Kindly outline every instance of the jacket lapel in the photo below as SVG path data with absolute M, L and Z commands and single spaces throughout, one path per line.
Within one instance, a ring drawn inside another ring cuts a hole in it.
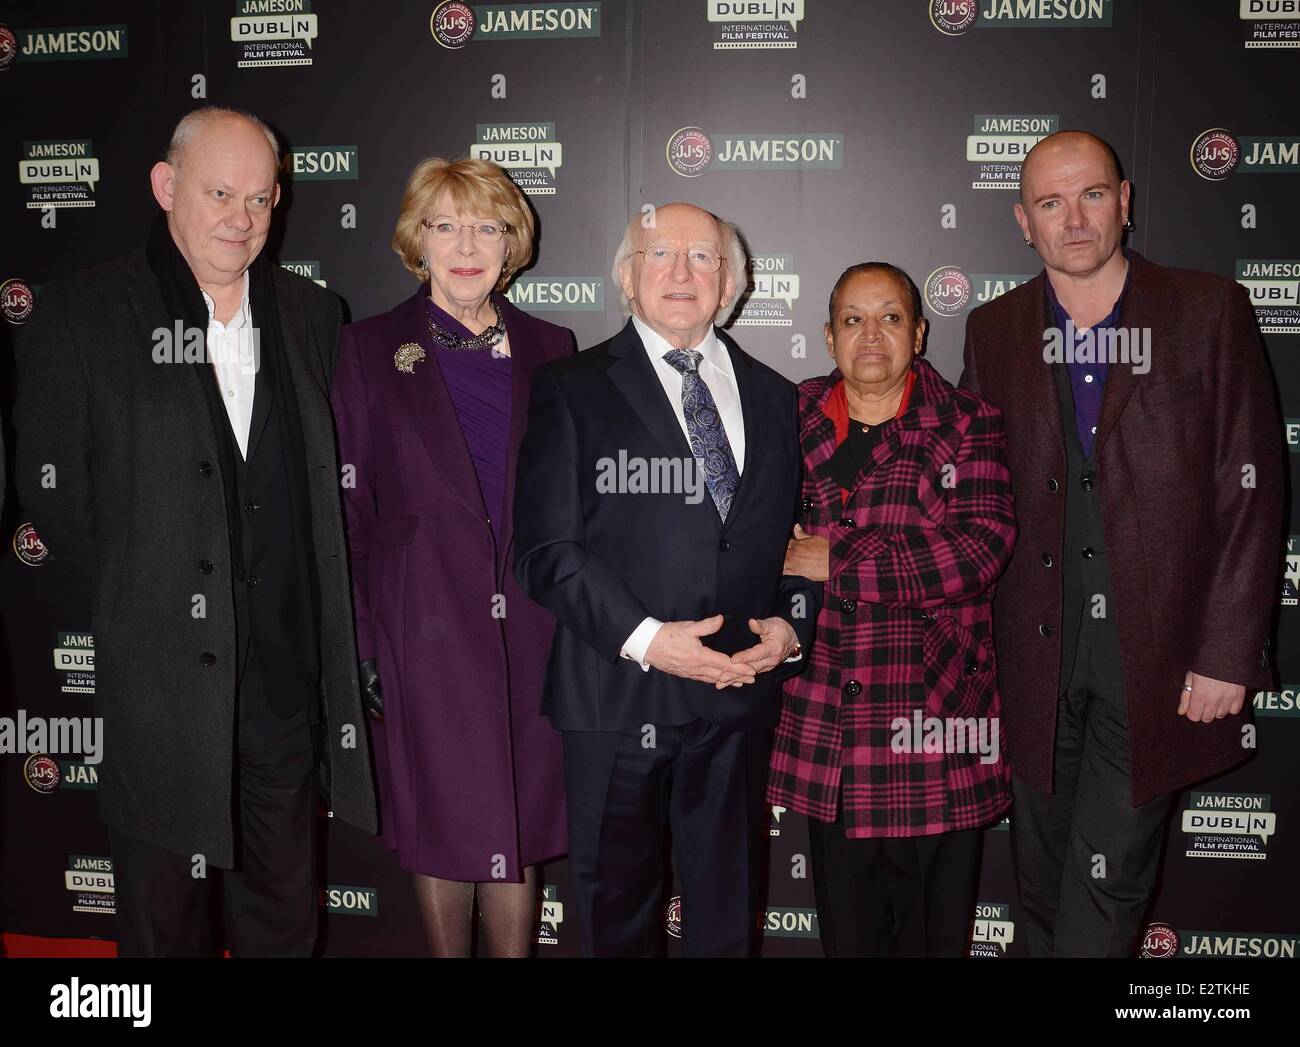
M 758 401 L 751 358 L 725 333 L 718 329 L 718 340 L 729 357 L 739 392 L 745 436 L 745 468 L 740 477 L 739 485 L 728 512 L 728 522 L 737 519 L 746 499 L 757 483 L 758 464 L 763 458 L 768 431 L 768 420 Z
M 684 460 L 693 456 L 690 447 L 631 319 L 629 319 L 610 347 L 610 354 L 614 361 L 609 368 L 608 375 L 633 411 L 650 432 L 666 454 Z
M 389 314 L 389 339 L 393 352 L 406 343 L 418 343 L 424 351 L 425 359 L 414 364 L 413 374 L 397 371 L 395 365 L 391 380 L 401 388 L 407 411 L 431 460 L 449 490 L 464 507 L 487 525 L 488 519 L 474 466 L 440 368 L 427 321 L 424 284 L 413 296 Z
M 1120 328 L 1157 329 L 1166 312 L 1165 289 L 1156 276 L 1154 269 L 1140 254 L 1130 251 L 1128 255 L 1130 264 L 1129 285 L 1123 301 L 1117 323 Z M 1138 376 L 1129 364 L 1114 363 L 1108 367 L 1095 446 L 1096 455 L 1099 459 L 1101 448 L 1114 428 L 1138 384 Z

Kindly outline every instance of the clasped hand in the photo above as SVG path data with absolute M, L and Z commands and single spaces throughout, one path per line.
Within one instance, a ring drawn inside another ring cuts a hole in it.
M 658 670 L 686 678 L 714 684 L 717 689 L 754 683 L 759 673 L 769 671 L 790 656 L 798 641 L 792 627 L 783 618 L 749 619 L 749 628 L 759 639 L 754 645 L 729 656 L 705 646 L 699 638 L 718 632 L 725 619 L 719 614 L 703 620 L 667 622 L 659 629 L 646 652 L 646 663 Z

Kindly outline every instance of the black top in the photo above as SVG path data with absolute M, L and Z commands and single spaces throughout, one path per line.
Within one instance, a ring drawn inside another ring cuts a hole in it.
M 848 432 L 845 438 L 822 468 L 822 472 L 837 483 L 843 489 L 851 489 L 858 473 L 869 457 L 880 437 L 881 430 L 893 419 L 870 426 L 850 417 Z

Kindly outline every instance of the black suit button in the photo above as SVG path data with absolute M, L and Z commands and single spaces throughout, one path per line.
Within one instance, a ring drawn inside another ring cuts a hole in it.
M 215 664 L 216 660 L 216 656 L 211 652 L 203 652 L 200 656 L 200 661 L 203 666 L 209 667 Z
M 1090 475 L 1085 475 L 1081 481 L 1081 487 L 1086 492 L 1092 491 L 1094 486 L 1094 478 Z
M 1091 547 L 1085 547 L 1081 550 L 1082 556 L 1086 559 L 1094 558 L 1095 552 Z
M 719 541 L 718 548 L 720 552 L 727 552 L 730 548 L 730 544 L 728 540 L 724 538 Z
M 804 512 L 810 512 L 813 507 L 813 500 L 809 497 L 804 497 L 801 502 L 801 507 Z
M 260 507 L 255 503 L 250 502 L 243 505 L 243 510 L 250 515 L 256 512 Z
M 209 560 L 205 559 L 200 561 L 199 568 L 200 573 L 205 575 L 213 573 L 214 568 L 214 564 Z
M 1048 490 L 1054 493 L 1058 491 L 1059 484 L 1056 478 L 1049 478 L 1047 485 Z
M 856 697 L 862 692 L 862 685 L 857 680 L 850 680 L 844 685 L 843 689 L 846 694 L 851 697 Z
M 1044 552 L 1041 556 L 1041 561 L 1044 566 L 1050 568 L 1053 564 L 1053 558 L 1050 553 Z
M 199 462 L 199 471 L 204 477 L 209 476 L 212 472 L 212 464 L 206 461 Z
M 847 517 L 842 517 L 839 522 L 840 526 L 848 528 L 854 528 L 856 525 L 855 521 L 851 518 Z
M 978 673 L 980 667 L 978 661 L 969 661 L 964 668 L 967 675 L 974 675 Z
M 851 614 L 855 612 L 858 604 L 853 599 L 847 598 L 842 598 L 839 605 L 842 612 L 846 614 Z
M 1053 629 L 1050 625 L 1042 624 L 1038 628 L 1040 635 L 1044 637 L 1050 637 L 1053 633 Z
M 259 584 L 260 578 L 255 575 L 248 575 L 245 580 L 247 586 L 251 588 Z

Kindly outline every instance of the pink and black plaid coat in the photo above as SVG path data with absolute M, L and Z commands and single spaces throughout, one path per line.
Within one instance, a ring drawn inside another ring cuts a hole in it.
M 800 431 L 804 459 L 803 528 L 830 541 L 830 570 L 809 665 L 801 675 L 786 681 L 767 788 L 767 801 L 824 821 L 835 821 L 840 800 L 849 837 L 910 837 L 978 827 L 996 820 L 1011 802 L 991 632 L 992 585 L 1010 560 L 1016 529 L 1001 414 L 977 397 L 951 387 L 928 363 L 919 359 L 909 408 L 883 430 L 842 507 L 840 486 L 823 471 L 836 446 L 835 426 L 823 410 L 840 373 L 805 381 L 799 387 Z M 926 736 L 911 731 L 919 711 L 923 733 L 929 718 L 957 726 L 942 748 L 968 751 L 924 751 Z M 997 726 L 997 760 L 986 763 L 970 730 L 984 720 L 986 745 Z

